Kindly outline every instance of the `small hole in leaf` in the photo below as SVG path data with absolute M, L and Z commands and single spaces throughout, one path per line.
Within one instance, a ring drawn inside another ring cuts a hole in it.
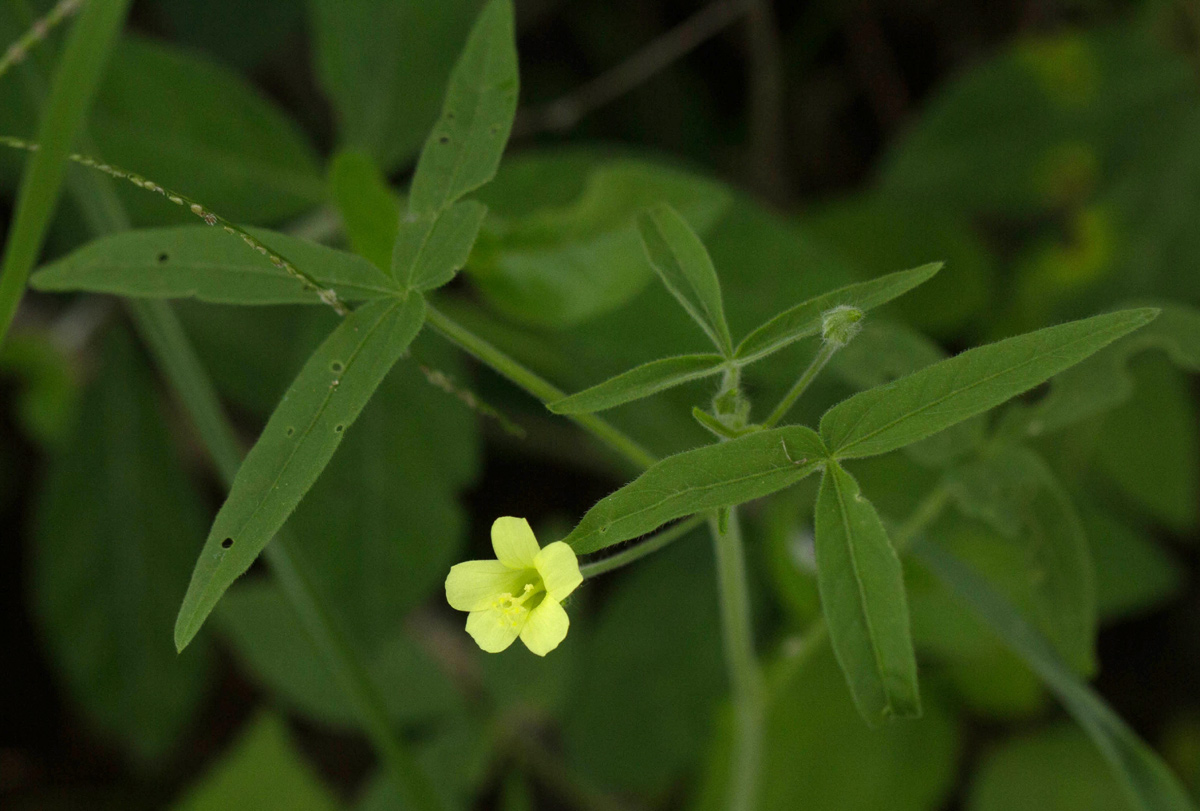
M 344 370 L 344 366 L 342 362 L 338 361 L 331 362 L 330 368 L 332 372 L 339 374 Z
M 343 432 L 344 428 L 345 427 L 341 424 L 337 424 L 334 428 L 335 432 L 339 433 Z
M 159 264 L 166 264 L 169 260 L 169 253 L 163 252 L 158 255 L 157 260 Z
M 228 549 L 232 547 L 234 540 L 230 537 L 226 537 L 221 543 L 221 547 L 224 549 Z
M 449 136 L 444 135 L 440 136 L 438 140 L 440 144 L 448 144 L 450 140 Z
M 290 437 L 294 434 L 294 428 L 289 426 L 286 430 L 286 435 Z
M 489 128 L 492 135 L 497 135 L 500 131 L 500 127 L 497 125 L 493 125 Z

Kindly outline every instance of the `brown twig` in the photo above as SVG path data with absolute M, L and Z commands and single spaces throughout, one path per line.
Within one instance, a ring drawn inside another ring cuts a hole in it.
M 736 21 L 750 10 L 754 0 L 717 0 L 661 36 L 620 64 L 554 101 L 539 108 L 519 111 L 513 136 L 525 136 L 544 131 L 562 132 L 569 129 L 585 116 L 629 92 Z
M 785 94 L 782 51 L 776 19 L 770 0 L 751 0 L 748 12 L 747 53 L 749 64 L 749 170 L 752 184 L 759 193 L 777 203 L 785 202 L 791 193 L 786 169 Z
M 887 40 L 871 5 L 864 0 L 857 5 L 857 9 L 847 21 L 847 36 L 850 47 L 850 54 L 864 83 L 870 105 L 881 126 L 886 130 L 892 130 L 901 120 L 909 104 L 909 93 L 898 66 L 894 53 Z

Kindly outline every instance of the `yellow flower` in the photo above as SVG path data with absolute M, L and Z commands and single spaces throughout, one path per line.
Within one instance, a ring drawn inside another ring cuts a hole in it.
M 493 653 L 505 650 L 519 637 L 529 650 L 542 657 L 560 644 L 568 632 L 569 618 L 560 604 L 583 580 L 573 548 L 559 541 L 541 550 L 527 521 L 523 518 L 500 517 L 492 524 L 491 537 L 497 560 L 468 561 L 452 567 L 445 583 L 447 600 L 454 609 L 470 612 L 465 628 L 482 650 Z

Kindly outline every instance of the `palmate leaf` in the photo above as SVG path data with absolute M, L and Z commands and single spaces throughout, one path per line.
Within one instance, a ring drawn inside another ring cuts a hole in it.
M 827 455 L 818 434 L 800 425 L 753 433 L 727 442 L 694 449 L 663 459 L 630 483 L 596 503 L 565 539 L 579 553 L 590 553 L 649 532 L 673 519 L 714 508 L 731 506 L 764 496 L 790 486 L 821 467 Z
M 65 257 L 39 270 L 30 281 L 35 289 L 46 291 L 84 291 L 144 298 L 192 298 L 211 303 L 250 305 L 321 304 L 321 299 L 302 282 L 220 228 L 198 225 L 119 232 L 90 242 Z M 401 289 L 383 272 L 362 257 L 264 229 L 247 228 L 256 239 L 310 273 L 318 284 L 335 290 L 342 300 L 357 301 L 400 295 Z
M 995 406 L 1030 389 L 1085 358 L 1125 334 L 1151 321 L 1159 311 L 1146 308 L 1116 312 L 1043 329 L 976 348 L 883 386 L 859 393 L 831 408 L 820 420 L 820 434 L 836 458 L 856 458 L 886 453 L 936 433 Z
M 727 358 L 732 356 L 733 350 L 729 329 L 726 322 L 718 277 L 707 251 L 697 235 L 677 212 L 666 204 L 659 204 L 639 216 L 637 224 L 650 264 L 668 289 L 710 338 L 720 353 Z
M 590 388 L 565 398 L 546 404 L 549 410 L 558 414 L 575 414 L 601 411 L 692 381 L 720 373 L 727 363 L 721 355 L 711 354 L 703 354 L 664 358 L 641 365 Z
M 739 363 L 748 364 L 774 353 L 794 342 L 821 333 L 823 313 L 837 306 L 850 306 L 866 311 L 882 305 L 930 279 L 941 270 L 941 263 L 931 263 L 909 270 L 888 274 L 872 280 L 846 286 L 821 295 L 790 308 L 769 320 L 749 334 L 737 347 L 734 356 Z
M 491 0 L 478 17 L 451 76 L 440 117 L 430 133 L 417 163 L 409 199 L 409 212 L 415 215 L 436 215 L 463 196 L 487 182 L 495 175 L 511 129 L 516 110 L 519 84 L 512 0 Z
M 1167 766 L 1120 718 L 1099 696 L 1079 680 L 1059 657 L 1051 644 L 978 574 L 935 543 L 920 539 L 912 549 L 927 568 L 991 627 L 999 637 L 1033 669 L 1085 731 L 1109 763 L 1132 805 L 1140 811 L 1196 811 L 1196 807 Z
M 474 200 L 457 202 L 442 212 L 419 215 L 410 214 L 400 222 L 391 256 L 391 273 L 405 289 L 427 291 L 447 284 L 466 263 L 487 211 L 486 206 Z
M 190 642 L 226 589 L 251 565 L 328 463 L 344 435 L 392 366 L 404 353 L 424 322 L 424 300 L 415 292 L 406 299 L 387 299 L 368 303 L 343 320 L 306 363 L 240 467 L 228 497 L 217 516 L 201 552 L 175 626 L 175 642 L 180 651 Z
M 860 713 L 872 727 L 899 717 L 915 717 L 921 714 L 915 655 L 911 636 L 903 573 L 900 561 L 873 506 L 861 495 L 857 481 L 834 461 L 825 467 L 817 500 L 815 518 L 815 539 L 819 590 L 831 642 Z

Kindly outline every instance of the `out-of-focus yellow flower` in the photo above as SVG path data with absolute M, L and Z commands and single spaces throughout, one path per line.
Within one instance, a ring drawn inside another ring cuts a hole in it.
M 541 549 L 526 519 L 505 516 L 496 519 L 490 532 L 497 560 L 468 561 L 452 567 L 446 581 L 446 599 L 454 609 L 470 612 L 465 628 L 482 650 L 493 653 L 505 650 L 519 637 L 529 650 L 542 657 L 560 644 L 568 632 L 569 618 L 560 604 L 583 580 L 573 548 L 559 541 Z

